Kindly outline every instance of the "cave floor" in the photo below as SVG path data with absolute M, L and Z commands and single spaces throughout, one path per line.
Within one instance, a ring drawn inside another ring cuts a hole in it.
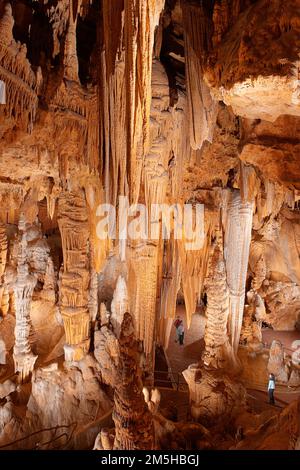
M 178 305 L 176 315 L 180 316 L 184 323 L 185 331 L 184 346 L 175 341 L 176 337 L 175 328 L 172 327 L 168 348 L 165 352 L 169 366 L 173 374 L 174 382 L 179 381 L 179 389 L 183 389 L 182 385 L 185 381 L 181 373 L 191 364 L 198 362 L 204 349 L 204 339 L 205 319 L 204 312 L 200 310 L 193 315 L 190 329 L 187 329 L 185 310 L 184 305 Z M 251 366 L 250 362 L 247 364 L 253 373 L 247 376 L 245 383 L 250 400 L 257 411 L 261 411 L 269 408 L 268 399 L 268 395 L 266 391 L 267 375 L 267 355 L 260 355 L 255 360 L 255 367 Z M 293 342 L 300 339 L 300 332 L 296 331 L 277 331 L 270 329 L 263 329 L 262 334 L 264 343 L 268 349 L 274 339 L 281 341 L 287 353 L 291 355 Z M 300 389 L 295 390 L 283 385 L 277 385 L 275 397 L 277 400 L 278 411 L 287 404 L 300 397 Z M 186 400 L 183 400 L 180 412 L 182 416 L 185 412 Z M 250 379 L 252 374 L 261 378 L 257 383 Z M 163 396 L 166 401 L 171 397 L 165 396 L 168 392 L 164 392 Z M 176 393 L 171 392 L 174 396 L 175 398 Z

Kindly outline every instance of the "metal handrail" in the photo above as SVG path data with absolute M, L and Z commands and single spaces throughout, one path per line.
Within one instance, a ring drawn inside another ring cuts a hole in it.
M 154 377 L 157 382 L 166 383 L 171 383 L 173 389 L 175 388 L 178 392 L 180 385 L 187 385 L 186 382 L 182 376 L 182 372 L 177 372 L 175 373 L 169 369 L 170 370 L 166 371 L 154 370 Z M 160 378 L 155 377 L 155 374 L 164 374 L 166 375 L 168 379 Z M 174 376 L 176 376 L 176 381 L 174 377 Z

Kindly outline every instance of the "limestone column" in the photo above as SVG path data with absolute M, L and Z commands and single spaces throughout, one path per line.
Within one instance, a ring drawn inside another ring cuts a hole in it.
M 13 289 L 15 300 L 15 315 L 16 319 L 15 332 L 15 343 L 13 353 L 15 368 L 15 372 L 20 372 L 20 378 L 23 383 L 32 371 L 37 357 L 32 353 L 29 338 L 31 322 L 30 321 L 30 307 L 33 293 L 36 283 L 36 278 L 30 274 L 26 257 L 27 251 L 26 228 L 26 224 L 24 215 L 21 215 L 19 223 L 19 230 L 21 234 L 17 263 L 17 274 Z
M 62 238 L 63 260 L 63 268 L 61 278 L 61 290 L 60 294 L 61 312 L 63 319 L 66 336 L 65 357 L 66 361 L 79 361 L 88 351 L 90 343 L 90 324 L 89 301 L 90 266 L 89 245 L 89 233 L 88 214 L 85 196 L 83 190 L 79 190 L 72 192 L 65 192 L 61 194 L 58 204 L 58 222 Z
M 229 328 L 231 344 L 235 353 L 237 353 L 242 323 L 245 298 L 245 288 L 251 238 L 253 206 L 253 202 L 243 202 L 241 198 L 240 191 L 235 191 L 230 194 L 227 212 L 227 219 L 225 233 L 225 242 L 224 251 L 229 292 Z

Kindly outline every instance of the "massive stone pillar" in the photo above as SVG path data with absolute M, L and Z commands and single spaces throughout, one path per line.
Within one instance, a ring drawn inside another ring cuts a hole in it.
M 229 290 L 229 328 L 231 344 L 235 353 L 237 353 L 242 323 L 245 297 L 245 287 L 250 247 L 252 223 L 253 203 L 249 202 L 243 202 L 239 191 L 234 191 L 229 196 L 225 234 L 225 241 L 224 252 L 226 265 L 227 279 Z
M 90 266 L 89 247 L 89 229 L 87 208 L 86 201 L 83 190 L 62 193 L 59 199 L 58 210 L 58 222 L 62 238 L 63 258 L 63 270 L 61 280 L 61 290 L 60 294 L 61 308 L 61 312 L 63 319 L 66 336 L 65 355 L 66 360 L 71 361 L 79 361 L 87 353 L 90 343 L 90 316 L 88 307 L 89 301 Z
M 15 343 L 13 353 L 15 367 L 15 371 L 20 373 L 20 380 L 24 381 L 33 369 L 37 356 L 33 355 L 29 341 L 30 327 L 30 307 L 33 293 L 36 283 L 36 277 L 29 273 L 29 269 L 26 257 L 27 253 L 26 226 L 25 216 L 21 214 L 19 225 L 19 229 L 21 236 L 17 260 L 17 273 L 13 288 L 15 300 L 15 314 L 16 318 L 15 333 Z

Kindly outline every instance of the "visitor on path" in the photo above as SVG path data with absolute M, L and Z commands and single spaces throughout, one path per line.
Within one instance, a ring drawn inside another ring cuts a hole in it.
M 185 344 L 183 343 L 184 339 L 184 326 L 182 320 L 177 329 L 179 336 L 179 341 L 180 345 L 181 345 Z
M 269 399 L 269 403 L 273 405 L 275 404 L 274 396 L 275 384 L 275 378 L 274 374 L 271 373 L 269 376 L 268 389 Z
M 182 321 L 178 315 L 174 323 L 174 325 L 176 329 L 176 337 L 175 342 L 178 342 L 180 339 L 178 328 L 179 326 L 182 322 Z

